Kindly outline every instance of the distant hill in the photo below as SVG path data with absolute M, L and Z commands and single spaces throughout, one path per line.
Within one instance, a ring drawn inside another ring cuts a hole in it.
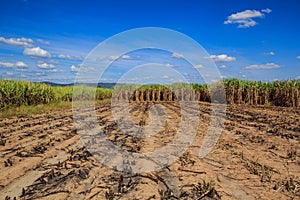
M 117 84 L 115 83 L 98 83 L 98 87 L 107 88 L 111 89 Z
M 74 84 L 75 83 L 63 84 L 51 82 L 44 81 L 46 82 L 40 82 L 38 83 L 42 83 L 53 86 L 73 86 Z
M 53 86 L 63 86 L 61 87 L 67 86 L 71 86 L 75 85 L 75 83 L 71 83 L 65 84 L 50 82 L 44 81 L 46 82 L 40 82 L 42 83 Z M 98 83 L 98 87 L 107 88 L 111 89 L 117 84 L 115 83 Z M 90 86 L 94 86 L 96 84 L 90 83 L 76 83 L 76 85 L 82 84 Z

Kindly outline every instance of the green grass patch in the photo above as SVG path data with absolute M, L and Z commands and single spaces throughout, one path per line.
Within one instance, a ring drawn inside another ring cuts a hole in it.
M 59 111 L 72 108 L 72 102 L 62 101 L 58 102 L 52 102 L 48 104 L 29 105 L 13 106 L 8 107 L 0 110 L 0 118 L 6 118 L 22 116 L 30 116 L 38 114 L 49 113 L 55 111 Z

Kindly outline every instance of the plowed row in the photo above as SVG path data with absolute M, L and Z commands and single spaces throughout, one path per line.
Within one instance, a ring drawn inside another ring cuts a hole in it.
M 300 109 L 295 108 L 240 106 L 227 106 L 225 125 L 222 134 L 212 152 L 204 159 L 198 158 L 198 152 L 203 139 L 210 124 L 210 103 L 200 103 L 200 123 L 194 142 L 180 158 L 168 167 L 151 173 L 132 174 L 119 172 L 101 163 L 87 151 L 81 140 L 77 130 L 74 125 L 72 110 L 66 110 L 27 117 L 23 116 L 0 120 L 1 143 L 0 148 L 0 199 L 74 199 L 199 199 L 204 198 L 211 199 L 300 199 L 300 161 L 299 157 L 300 137 Z M 180 108 L 178 104 L 162 102 L 166 115 L 166 122 L 161 130 L 152 129 L 156 134 L 146 138 L 139 138 L 125 134 L 121 131 L 112 114 L 110 103 L 102 103 L 96 106 L 97 119 L 108 139 L 125 151 L 137 152 L 142 153 L 156 150 L 169 143 L 175 135 L 180 125 Z M 130 104 L 130 111 L 131 117 L 136 124 L 142 126 L 150 124 L 149 110 L 154 103 L 141 102 Z M 82 112 L 91 110 L 87 108 Z

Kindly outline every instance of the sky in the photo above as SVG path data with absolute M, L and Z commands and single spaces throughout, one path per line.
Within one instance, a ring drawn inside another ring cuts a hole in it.
M 296 0 L 187 0 L 142 1 L 128 0 L 93 1 L 29 0 L 2 0 L 0 10 L 0 79 L 20 79 L 40 82 L 47 81 L 58 83 L 73 83 L 87 58 L 101 43 L 105 43 L 109 38 L 128 30 L 145 27 L 154 27 L 163 28 L 181 33 L 194 40 L 202 46 L 207 55 L 196 55 L 201 60 L 208 60 L 213 61 L 221 78 L 237 78 L 251 80 L 269 81 L 291 79 L 300 79 L 300 13 L 300 1 Z M 210 66 L 205 66 L 202 62 L 197 65 L 191 64 L 183 54 L 155 49 L 140 49 L 120 56 L 114 55 L 114 51 L 108 51 L 106 59 L 112 63 L 100 80 L 104 82 L 118 82 L 124 74 L 132 80 L 138 76 L 143 76 L 145 80 L 150 80 L 154 76 L 159 79 L 170 80 L 169 72 L 174 71 L 178 72 L 192 82 L 197 82 L 194 69 L 210 70 Z M 174 48 L 180 43 L 174 38 Z M 146 66 L 143 73 L 138 72 L 142 69 L 142 65 Z M 99 73 L 94 69 L 93 74 Z M 148 63 L 153 63 L 152 68 Z M 178 82 L 179 78 L 173 80 Z M 144 36 L 140 36 L 141 41 Z M 133 75 L 128 75 L 130 71 Z

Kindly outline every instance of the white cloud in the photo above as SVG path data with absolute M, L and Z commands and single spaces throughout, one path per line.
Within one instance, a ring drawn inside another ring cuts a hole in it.
M 255 65 L 250 65 L 245 67 L 245 69 L 251 70 L 266 69 L 273 69 L 280 68 L 280 66 L 274 63 L 265 63 L 267 64 Z
M 168 79 L 170 77 L 166 75 L 165 75 L 161 77 L 164 79 Z
M 76 60 L 82 60 L 85 59 L 81 56 L 73 56 L 73 59 Z
M 166 67 L 172 67 L 173 65 L 169 63 L 165 64 Z
M 255 10 L 247 10 L 233 14 L 232 14 L 229 16 L 228 16 L 226 21 L 224 21 L 224 24 L 238 24 L 238 28 L 248 28 L 256 25 L 258 23 L 252 18 L 264 17 L 265 15 L 264 13 L 268 14 L 273 11 L 272 10 L 268 8 L 266 9 L 262 9 L 261 11 Z
M 124 55 L 120 58 L 125 59 L 130 59 L 130 56 L 126 55 Z
M 272 51 L 270 52 L 266 52 L 265 55 L 269 55 L 274 56 L 275 54 L 276 53 Z
M 74 65 L 73 64 L 70 68 L 72 72 L 76 72 L 79 71 L 79 67 L 77 67 Z
M 36 41 L 42 44 L 49 45 L 51 43 L 42 39 L 37 39 Z
M 38 76 L 45 76 L 47 75 L 43 72 L 37 72 L 33 75 Z
M 56 73 L 61 72 L 65 72 L 65 70 L 53 69 L 49 69 L 51 70 L 47 70 L 47 72 Z
M 26 68 L 28 65 L 21 61 L 19 61 L 15 63 L 5 62 L 0 62 L 0 66 L 12 68 Z
M 111 56 L 107 58 L 111 61 L 113 61 L 119 59 L 119 58 L 128 60 L 132 58 L 128 55 L 121 55 L 123 56 L 118 57 L 120 56 Z
M 300 59 L 300 56 L 295 57 L 298 59 Z
M 17 67 L 26 68 L 28 65 L 21 61 L 17 61 L 19 62 L 16 62 L 15 66 Z
M 14 63 L 4 62 L 0 62 L 0 65 L 4 67 L 14 67 Z
M 23 52 L 24 55 L 32 57 L 46 58 L 50 58 L 51 56 L 49 52 L 45 50 L 40 48 L 41 47 L 34 47 L 32 48 L 25 48 L 25 50 Z
M 49 60 L 51 61 L 47 61 L 48 63 L 55 64 L 59 64 L 59 62 L 55 60 Z
M 183 58 L 185 57 L 181 54 L 175 53 L 173 53 L 171 57 L 176 58 Z
M 229 56 L 225 54 L 221 54 L 219 55 L 210 55 L 209 58 L 213 60 L 215 62 L 231 62 L 236 60 L 236 58 L 231 56 Z
M 222 65 L 218 67 L 222 69 L 223 69 L 228 67 L 226 65 Z
M 205 67 L 201 64 L 197 64 L 199 65 L 194 65 L 194 68 L 199 69 L 201 69 Z
M 28 47 L 32 47 L 33 43 L 33 40 L 29 38 L 23 38 L 25 37 L 19 38 L 8 38 L 0 37 L 0 42 L 2 42 L 10 45 L 17 46 Z
M 110 56 L 108 59 L 112 61 L 118 59 L 120 57 L 116 56 Z
M 83 57 L 79 56 L 73 56 L 61 54 L 57 55 L 59 56 L 55 56 L 61 59 L 74 60 L 81 60 L 79 61 L 83 60 Z
M 37 65 L 38 68 L 45 69 L 53 69 L 55 67 L 52 63 L 38 62 Z
M 70 55 L 66 55 L 60 54 L 59 53 L 58 58 L 71 60 L 72 57 Z
M 272 11 L 272 10 L 268 8 L 266 9 L 262 9 L 261 11 L 265 13 L 271 13 Z

